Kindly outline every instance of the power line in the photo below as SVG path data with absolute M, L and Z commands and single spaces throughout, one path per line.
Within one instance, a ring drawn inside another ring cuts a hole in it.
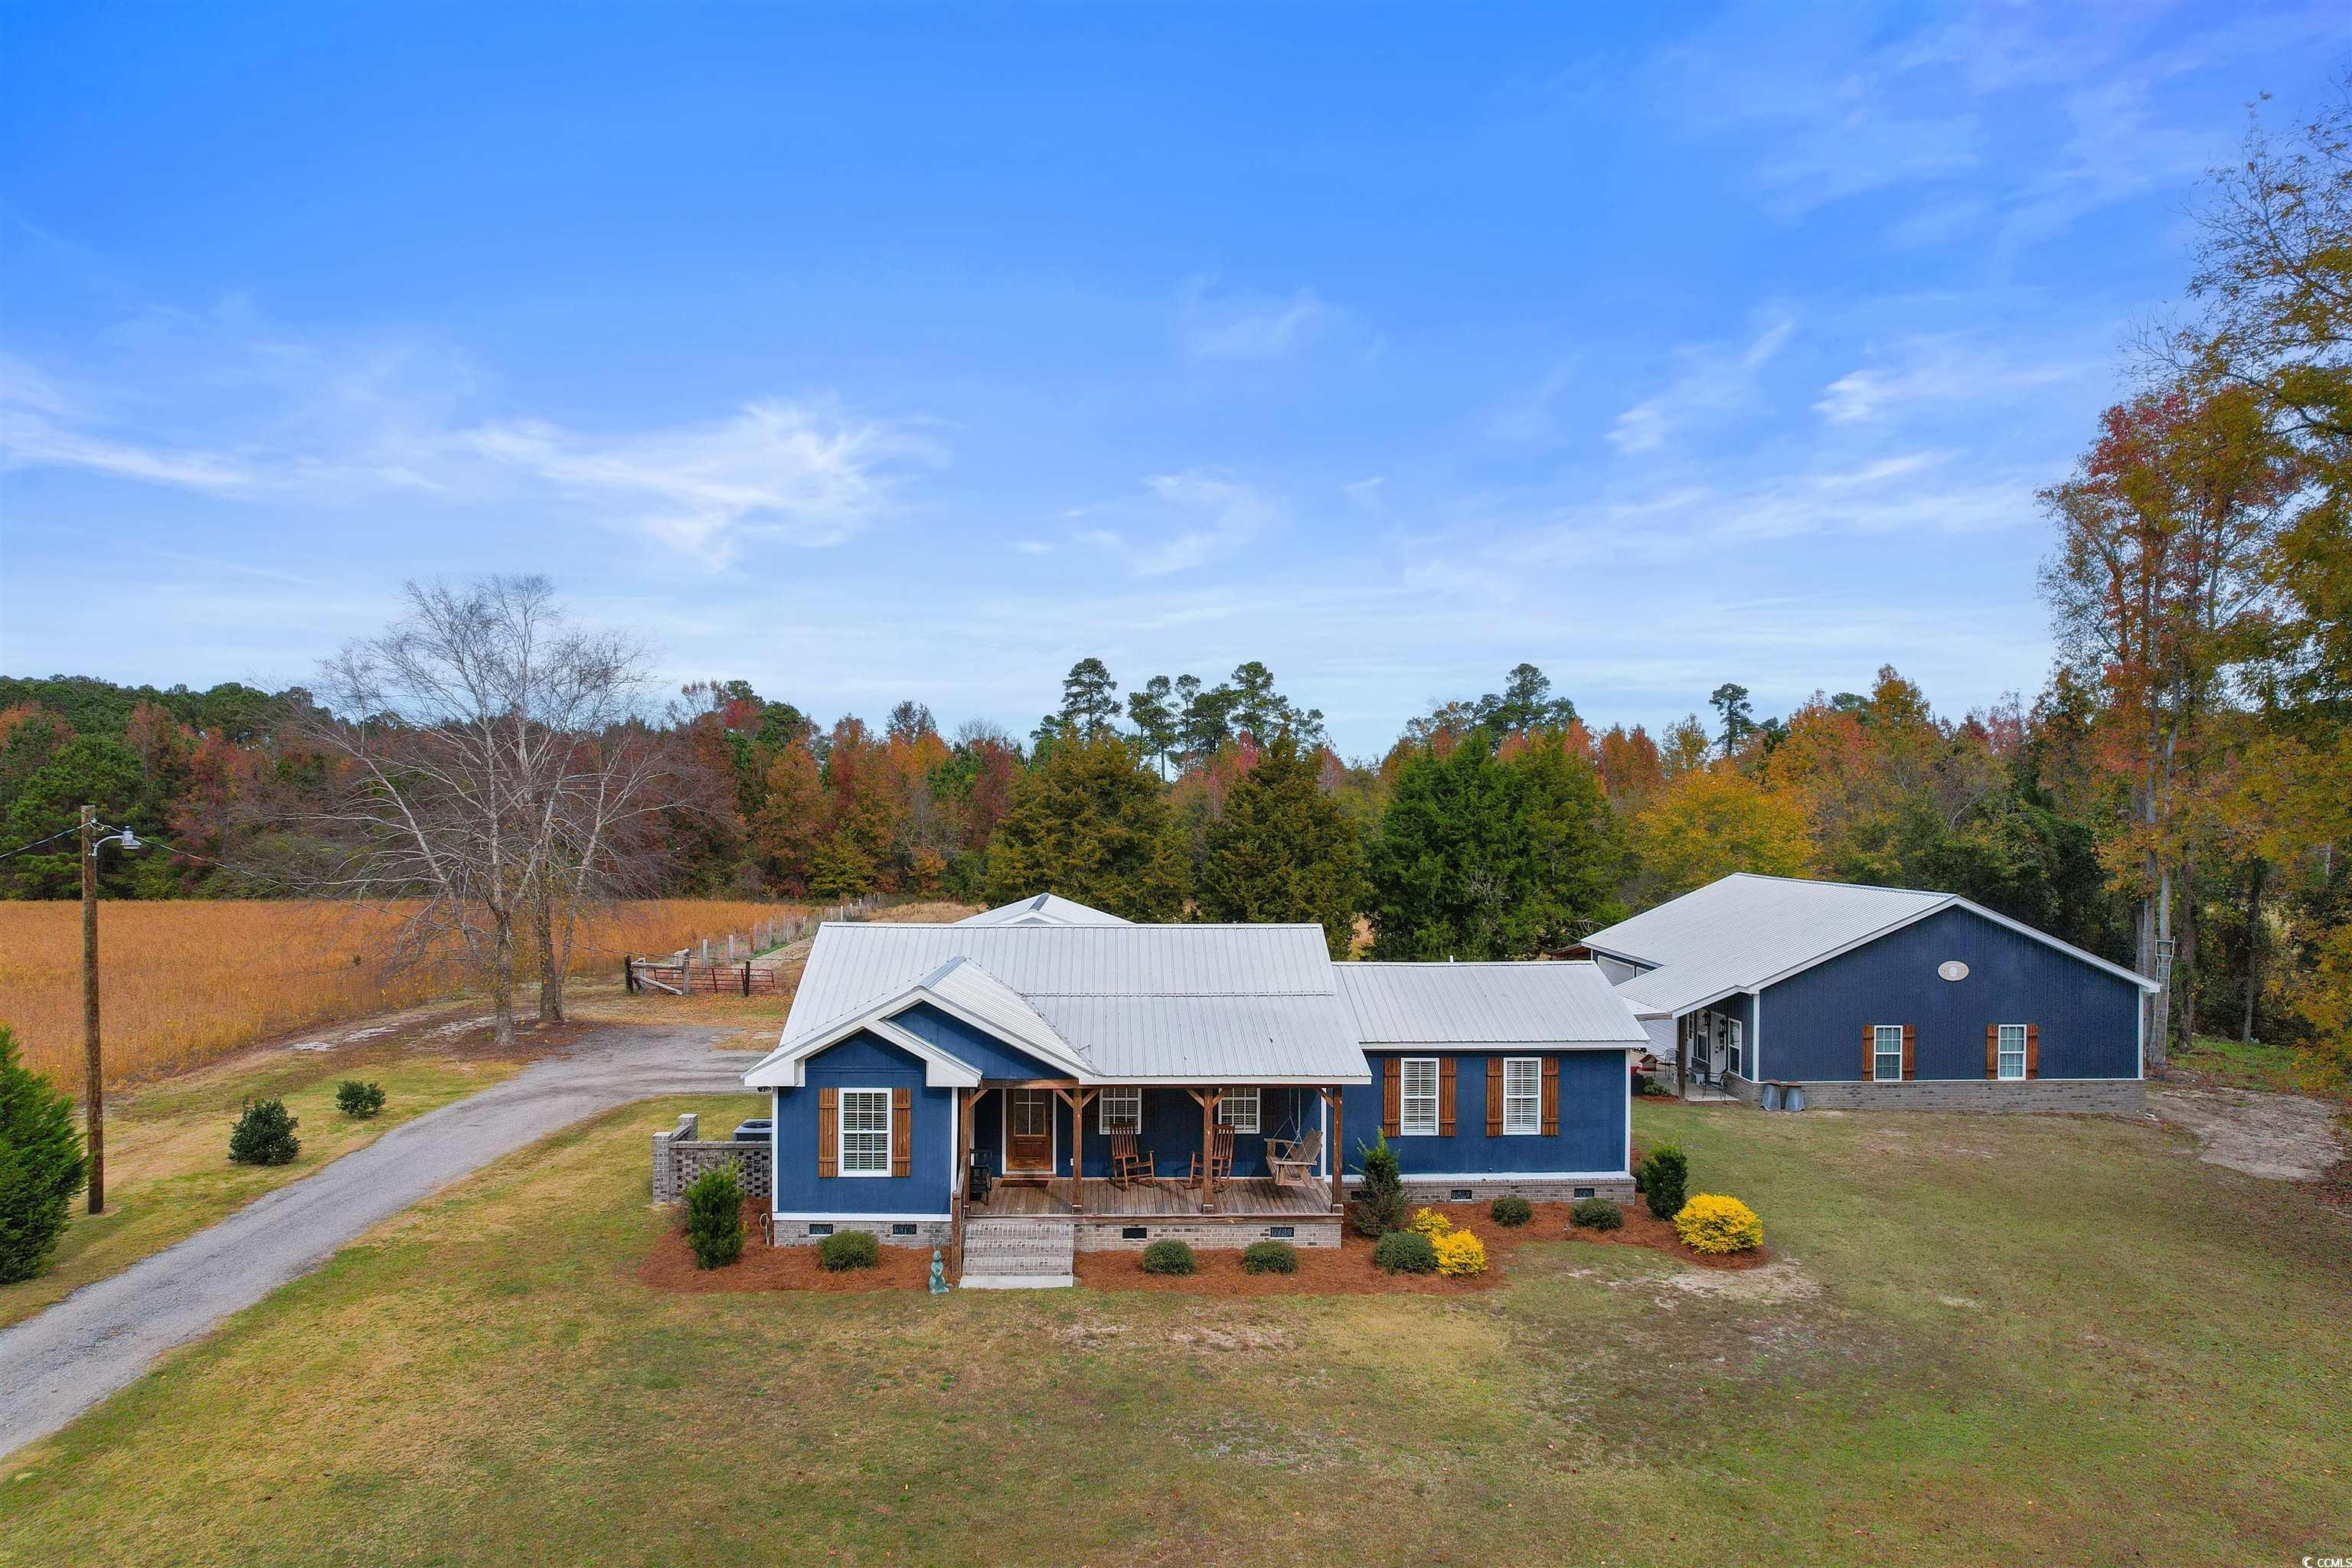
M 80 831 L 78 824 L 45 837 L 34 840 L 0 853 L 0 859 L 5 859 L 40 847 L 59 838 L 74 835 Z

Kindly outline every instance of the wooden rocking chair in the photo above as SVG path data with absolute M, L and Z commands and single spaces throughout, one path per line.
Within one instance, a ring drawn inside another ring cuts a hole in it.
M 1304 1187 L 1312 1177 L 1320 1155 L 1322 1134 L 1320 1127 L 1309 1130 L 1302 1140 L 1268 1139 L 1266 1145 L 1266 1161 L 1273 1181 L 1280 1186 Z
M 1209 1180 L 1211 1192 L 1221 1191 L 1231 1184 L 1234 1160 L 1234 1132 L 1230 1127 L 1220 1127 L 1215 1130 L 1209 1157 Z M 1196 1185 L 1201 1182 L 1202 1153 L 1196 1150 L 1192 1155 L 1188 1182 Z
M 1110 1133 L 1111 1181 L 1114 1186 L 1123 1190 L 1139 1181 L 1157 1184 L 1156 1159 L 1152 1152 L 1139 1148 L 1139 1134 L 1132 1131 L 1120 1131 Z

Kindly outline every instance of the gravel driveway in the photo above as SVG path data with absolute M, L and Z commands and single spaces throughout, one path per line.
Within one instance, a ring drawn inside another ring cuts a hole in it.
M 166 1350 L 204 1334 L 232 1314 L 307 1271 L 378 1222 L 507 1153 L 614 1106 L 654 1096 L 740 1091 L 740 1077 L 756 1057 L 709 1048 L 721 1031 L 699 1026 L 615 1026 L 592 1033 L 566 1055 L 532 1065 L 501 1084 L 416 1118 L 299 1182 L 275 1190 L 224 1220 L 109 1279 L 90 1284 L 39 1314 L 0 1331 L 0 1456 L 54 1431 L 142 1374 Z

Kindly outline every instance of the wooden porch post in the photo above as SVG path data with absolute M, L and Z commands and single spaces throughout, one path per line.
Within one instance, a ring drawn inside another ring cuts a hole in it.
M 1329 1146 L 1330 1195 L 1334 1212 L 1344 1212 L 1345 1203 L 1342 1179 L 1345 1152 L 1343 1120 L 1344 1112 L 1343 1086 L 1334 1085 L 1328 1091 L 1331 1132 Z
M 1215 1192 L 1213 1169 L 1215 1142 L 1215 1111 L 1222 1092 L 1213 1089 L 1199 1094 L 1203 1116 L 1201 1163 L 1200 1197 L 1201 1213 L 1213 1213 L 1215 1205 Z
M 1084 1089 L 1073 1089 L 1068 1097 L 1073 1121 L 1073 1135 L 1071 1153 L 1072 1170 L 1070 1205 L 1073 1213 L 1080 1212 L 1083 1173 L 1083 1128 L 1085 1105 L 1088 1097 Z
M 956 1155 L 954 1203 L 950 1250 L 950 1259 L 956 1277 L 961 1279 L 970 1173 L 972 1131 L 972 1109 L 974 1089 L 960 1088 L 956 1091 Z

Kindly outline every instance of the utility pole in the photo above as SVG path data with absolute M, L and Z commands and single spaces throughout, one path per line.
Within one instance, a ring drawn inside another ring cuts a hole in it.
M 99 825 L 94 803 L 81 807 L 79 836 L 80 889 L 82 904 L 83 986 L 86 1083 L 85 1088 L 88 1165 L 88 1212 L 94 1215 L 103 1213 L 102 1066 L 98 963 L 97 859 Z

